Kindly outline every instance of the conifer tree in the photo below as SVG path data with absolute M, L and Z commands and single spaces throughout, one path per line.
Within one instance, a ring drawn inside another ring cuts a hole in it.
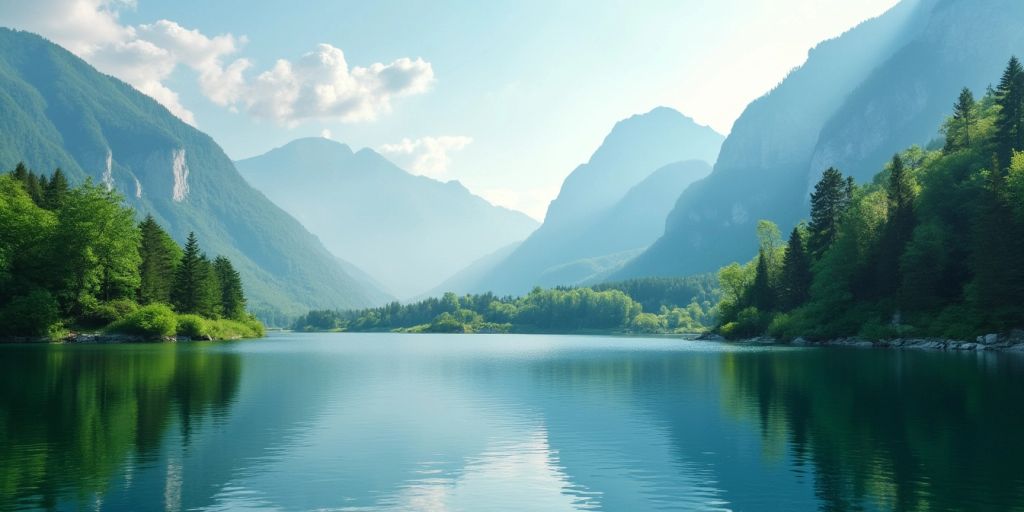
M 218 256 L 213 263 L 213 267 L 216 274 L 220 290 L 220 300 L 221 312 L 225 318 L 240 319 L 245 316 L 245 299 L 240 276 L 229 259 L 223 256 Z
M 782 309 L 789 310 L 798 307 L 807 301 L 813 276 L 812 274 L 810 258 L 805 248 L 802 230 L 797 226 L 791 232 L 783 262 L 780 290 L 780 305 Z
M 953 115 L 948 127 L 946 137 L 946 142 L 944 150 L 948 152 L 961 148 L 969 148 L 971 145 L 971 129 L 975 121 L 975 112 L 976 104 L 975 99 L 971 90 L 965 87 L 962 90 L 954 106 Z
M 890 172 L 886 190 L 888 207 L 888 217 L 879 244 L 875 291 L 880 296 L 887 296 L 894 293 L 902 279 L 900 268 L 900 259 L 913 234 L 915 220 L 913 207 L 914 195 L 914 182 L 900 155 L 894 155 L 890 164 Z
M 139 292 L 139 299 L 141 303 L 146 304 L 159 302 L 166 303 L 171 303 L 171 292 L 175 282 L 175 269 L 182 254 L 181 250 L 170 236 L 159 225 L 150 214 L 140 223 L 141 239 L 139 250 L 141 258 L 140 273 L 141 282 Z
M 178 312 L 183 313 L 199 313 L 202 304 L 202 289 L 206 280 L 205 269 L 197 238 L 194 232 L 190 232 L 187 238 L 180 261 L 176 268 L 174 283 L 171 295 L 172 302 Z
M 42 186 L 43 205 L 48 209 L 55 210 L 59 208 L 67 195 L 69 188 L 68 182 L 62 170 L 58 167 L 54 172 L 49 182 Z
M 772 311 L 775 307 L 775 290 L 773 289 L 768 259 L 764 250 L 759 250 L 758 258 L 754 280 L 750 292 L 750 303 L 761 311 Z
M 996 90 L 996 101 L 1000 108 L 996 121 L 996 142 L 1000 167 L 999 172 L 1010 163 L 1013 151 L 1024 149 L 1024 68 L 1016 57 L 1012 57 L 1007 66 Z
M 849 205 L 853 190 L 853 184 L 851 180 L 845 180 L 839 170 L 830 167 L 824 172 L 820 181 L 816 184 L 815 189 L 811 196 L 811 221 L 809 229 L 809 252 L 813 260 L 817 261 L 832 244 L 837 237 L 839 223 L 843 214 Z

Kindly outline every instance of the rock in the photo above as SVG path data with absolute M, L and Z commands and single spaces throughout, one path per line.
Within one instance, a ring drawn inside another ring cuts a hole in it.
M 812 344 L 809 341 L 802 337 L 797 337 L 791 341 L 791 345 L 804 346 Z
M 993 333 L 994 334 L 988 334 L 981 337 L 979 341 L 987 345 L 992 345 L 999 342 L 998 335 Z
M 697 340 L 708 341 L 725 341 L 725 338 L 723 336 L 713 333 L 704 333 L 696 338 Z

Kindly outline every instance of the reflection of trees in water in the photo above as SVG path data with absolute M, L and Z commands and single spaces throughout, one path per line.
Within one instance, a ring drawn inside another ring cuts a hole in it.
M 991 355 L 923 353 L 841 350 L 815 350 L 811 351 L 763 353 L 731 353 L 722 358 L 724 401 L 731 413 L 758 421 L 767 447 L 787 439 L 798 461 L 815 467 L 816 491 L 824 510 L 1012 510 L 1024 500 L 1024 479 L 1019 465 L 1024 458 L 1024 444 L 1015 441 L 1024 430 L 1024 416 L 1018 408 L 1024 398 L 1024 368 L 1016 358 Z
M 0 510 L 21 506 L 56 508 L 59 499 L 75 498 L 80 504 L 93 501 L 107 489 L 113 476 L 130 456 L 154 457 L 167 428 L 176 419 L 186 440 L 196 420 L 224 411 L 237 391 L 241 366 L 237 354 L 164 345 L 103 347 L 8 347 L 0 358 L 0 462 Z

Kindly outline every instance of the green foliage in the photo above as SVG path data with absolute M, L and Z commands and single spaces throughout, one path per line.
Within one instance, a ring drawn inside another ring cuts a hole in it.
M 704 306 L 696 302 L 693 285 L 709 285 L 712 281 L 706 276 L 701 278 L 636 280 L 605 284 L 595 288 L 577 288 L 535 289 L 523 297 L 498 297 L 490 293 L 460 297 L 452 293 L 406 305 L 395 302 L 379 308 L 354 311 L 312 311 L 297 320 L 292 327 L 297 330 L 314 331 L 381 331 L 396 330 L 406 332 L 505 332 L 511 330 L 531 332 L 623 331 L 644 332 L 700 332 L 713 325 L 715 310 L 706 300 Z M 647 313 L 643 313 L 643 306 L 623 290 L 631 290 L 659 307 Z M 687 304 L 675 303 L 673 297 L 685 298 Z M 700 297 L 718 295 L 713 289 Z
M 139 252 L 141 260 L 140 269 L 140 285 L 138 294 L 140 303 L 147 304 L 157 302 L 169 303 L 171 299 L 171 293 L 174 282 L 176 265 L 182 256 L 182 250 L 174 241 L 167 232 L 163 230 L 150 214 L 139 224 L 140 238 Z
M 124 319 L 112 324 L 106 329 L 110 332 L 132 334 L 152 337 L 163 337 L 175 335 L 178 327 L 176 314 L 167 304 L 151 304 L 142 307 Z
M 1011 60 L 997 90 L 976 101 L 968 89 L 961 92 L 952 117 L 943 126 L 948 141 L 941 150 L 924 150 L 915 146 L 895 156 L 871 183 L 861 187 L 850 186 L 835 169 L 827 170 L 813 192 L 808 248 L 811 258 L 809 289 L 806 272 L 797 272 L 801 233 L 794 229 L 784 256 L 779 288 L 782 299 L 774 310 L 766 297 L 771 288 L 771 269 L 763 247 L 756 260 L 744 266 L 734 263 L 719 271 L 725 297 L 719 307 L 720 331 L 729 336 L 750 336 L 766 332 L 785 338 L 800 336 L 823 338 L 856 335 L 872 338 L 931 335 L 969 339 L 983 333 L 1024 327 L 1024 160 L 1024 70 L 1016 59 Z M 791 298 L 789 290 L 810 290 L 803 300 Z
M 26 336 L 38 336 L 47 334 L 54 326 L 59 324 L 59 314 L 57 302 L 47 290 L 37 289 L 32 291 L 28 295 L 15 297 L 0 309 L 0 323 L 5 331 L 15 335 Z
M 162 336 L 175 333 L 172 326 L 169 331 L 159 308 L 168 309 L 178 261 L 183 252 L 151 216 L 136 224 L 133 210 L 124 206 L 120 195 L 88 182 L 70 189 L 62 172 L 56 170 L 48 180 L 19 164 L 13 172 L 0 176 L 0 311 L 3 318 L 4 334 L 40 336 L 62 330 L 62 319 L 74 328 L 96 328 L 105 326 L 145 335 Z M 199 277 L 195 309 L 183 310 L 213 318 L 225 311 L 236 324 L 224 324 L 222 331 L 236 337 L 262 332 L 263 327 L 245 312 L 245 300 L 239 275 L 228 258 L 218 257 L 212 264 L 200 251 L 194 237 L 190 263 Z M 139 309 L 138 301 L 159 309 Z
M 108 325 L 117 322 L 126 318 L 137 311 L 139 306 L 135 301 L 126 298 L 122 298 L 106 302 L 101 302 L 95 301 L 84 306 L 85 312 L 79 320 L 80 324 L 91 326 L 100 327 Z
M 198 315 L 190 314 L 182 314 L 177 316 L 177 324 L 176 331 L 177 335 L 184 336 L 194 339 L 199 339 L 204 338 L 209 335 L 210 331 L 207 320 Z

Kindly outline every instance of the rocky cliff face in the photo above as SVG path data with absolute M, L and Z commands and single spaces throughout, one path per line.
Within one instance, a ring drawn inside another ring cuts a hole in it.
M 833 166 L 860 179 L 869 179 L 896 152 L 914 144 L 925 145 L 939 136 L 935 129 L 949 112 L 961 87 L 970 85 L 980 96 L 989 80 L 997 77 L 1011 54 L 1024 54 L 1021 26 L 1024 22 L 1024 3 L 1008 0 L 977 2 L 966 0 L 907 0 L 885 13 L 810 51 L 807 62 L 773 90 L 747 107 L 724 144 L 713 173 L 684 192 L 666 222 L 666 232 L 650 249 L 626 265 L 614 278 L 648 275 L 683 275 L 712 271 L 731 261 L 746 261 L 756 252 L 755 225 L 758 219 L 775 220 L 785 232 L 808 215 L 808 193 L 825 168 Z

